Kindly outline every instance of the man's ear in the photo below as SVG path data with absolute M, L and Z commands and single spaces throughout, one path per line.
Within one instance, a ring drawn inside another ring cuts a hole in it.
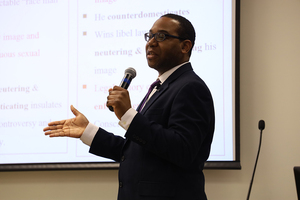
M 182 41 L 181 45 L 182 53 L 186 53 L 185 54 L 189 52 L 191 50 L 192 46 L 192 42 L 189 40 L 185 40 L 183 41 Z

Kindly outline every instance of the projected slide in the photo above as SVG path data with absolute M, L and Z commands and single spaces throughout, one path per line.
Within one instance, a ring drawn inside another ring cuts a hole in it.
M 88 162 L 106 162 L 110 160 L 87 153 L 89 148 L 78 139 L 66 138 L 50 138 L 45 136 L 42 130 L 49 122 L 73 117 L 69 105 L 73 105 L 88 118 L 90 122 L 122 137 L 126 133 L 118 124 L 118 118 L 105 106 L 108 89 L 120 83 L 126 68 L 131 67 L 136 69 L 137 75 L 128 89 L 130 94 L 132 106 L 136 108 L 146 93 L 150 85 L 158 76 L 157 72 L 149 68 L 146 61 L 144 33 L 148 32 L 156 20 L 164 14 L 171 13 L 182 15 L 192 22 L 196 30 L 196 42 L 192 52 L 191 61 L 193 67 L 197 74 L 207 83 L 213 95 L 216 113 L 216 129 L 209 161 L 233 161 L 235 153 L 234 144 L 234 80 L 232 29 L 232 8 L 231 1 L 207 0 L 164 1 L 158 0 L 147 1 L 127 0 L 11 0 L 1 0 L 0 5 L 0 155 L 0 164 L 33 163 Z

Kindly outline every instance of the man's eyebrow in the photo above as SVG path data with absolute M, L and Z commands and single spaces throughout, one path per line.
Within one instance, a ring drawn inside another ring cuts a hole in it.
M 164 33 L 168 33 L 168 31 L 164 30 L 159 30 L 156 32 Z M 150 30 L 149 29 L 149 33 L 152 33 L 154 31 Z

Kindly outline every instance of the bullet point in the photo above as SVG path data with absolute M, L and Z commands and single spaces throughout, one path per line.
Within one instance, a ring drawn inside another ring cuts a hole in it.
M 87 85 L 83 85 L 83 89 L 86 89 L 87 87 Z
M 87 18 L 87 14 L 83 14 L 83 18 Z
M 84 33 L 83 31 L 83 36 L 86 36 L 87 34 L 86 30 Z

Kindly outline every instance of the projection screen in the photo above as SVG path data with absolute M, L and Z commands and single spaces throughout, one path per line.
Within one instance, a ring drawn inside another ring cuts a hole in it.
M 125 68 L 132 67 L 136 69 L 137 75 L 128 89 L 132 105 L 135 109 L 146 94 L 150 84 L 159 76 L 156 71 L 148 67 L 146 59 L 144 33 L 148 32 L 156 20 L 164 14 L 171 13 L 182 15 L 192 22 L 196 30 L 196 40 L 190 60 L 195 71 L 207 84 L 211 91 L 214 99 L 216 119 L 215 132 L 211 152 L 206 168 L 240 168 L 239 147 L 239 38 L 239 1 L 229 0 L 164 0 L 145 1 L 141 0 L 45 0 L 0 0 L 0 7 L 0 161 L 0 171 L 27 170 L 118 168 L 118 163 L 89 153 L 89 148 L 78 139 L 68 138 L 50 138 L 44 135 L 43 128 L 51 121 L 73 118 L 69 105 L 73 105 L 93 123 L 117 135 L 124 136 L 125 132 L 118 124 L 118 118 L 105 106 L 109 88 L 120 84 Z

